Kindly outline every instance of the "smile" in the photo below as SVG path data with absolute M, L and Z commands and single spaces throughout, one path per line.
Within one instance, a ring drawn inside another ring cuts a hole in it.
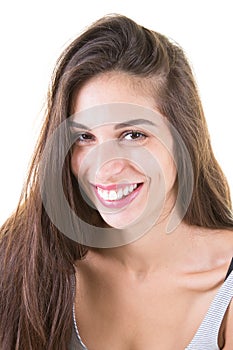
M 138 194 L 142 187 L 143 183 L 131 183 L 133 184 L 117 185 L 112 185 L 108 186 L 96 185 L 95 188 L 95 192 L 101 203 L 108 207 L 117 208 L 124 207 L 124 206 L 129 204 Z
M 118 189 L 114 190 L 107 190 L 97 186 L 97 191 L 99 195 L 102 199 L 107 200 L 114 201 L 122 199 L 122 198 L 127 196 L 131 193 L 137 188 L 137 184 L 130 184 L 132 185 L 127 185 Z

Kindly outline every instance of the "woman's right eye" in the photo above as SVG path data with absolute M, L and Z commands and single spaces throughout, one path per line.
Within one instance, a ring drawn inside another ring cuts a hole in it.
M 83 132 L 78 132 L 80 133 L 72 133 L 72 137 L 74 141 L 74 143 L 80 145 L 84 144 L 88 144 L 94 141 L 95 139 L 95 138 L 92 134 Z

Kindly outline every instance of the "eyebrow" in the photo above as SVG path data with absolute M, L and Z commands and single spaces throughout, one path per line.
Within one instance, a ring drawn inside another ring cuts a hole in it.
M 125 122 L 116 124 L 114 127 L 115 130 L 130 126 L 135 125 L 151 125 L 156 127 L 157 125 L 149 120 L 145 119 L 134 119 Z M 74 121 L 69 120 L 68 123 L 69 126 L 73 126 L 77 128 L 88 130 L 92 130 L 89 127 L 84 125 L 85 124 L 78 123 Z
M 155 126 L 157 125 L 149 120 L 145 119 L 133 119 L 135 120 L 130 120 L 122 123 L 116 124 L 114 128 L 117 129 L 118 129 L 134 125 L 146 125 L 144 124 L 149 125 Z
M 73 126 L 80 129 L 91 130 L 91 129 L 83 124 L 75 122 L 75 121 L 68 120 L 68 124 L 69 126 Z

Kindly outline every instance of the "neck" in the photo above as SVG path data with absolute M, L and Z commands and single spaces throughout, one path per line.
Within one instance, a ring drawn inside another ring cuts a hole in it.
M 161 268 L 165 268 L 179 262 L 185 254 L 188 254 L 188 252 L 186 243 L 190 238 L 189 232 L 190 230 L 188 225 L 182 222 L 172 233 L 168 234 L 166 233 L 167 221 L 166 219 L 155 225 L 152 229 L 139 239 L 131 243 L 115 248 L 99 248 L 91 249 L 93 253 L 108 260 L 123 269 L 123 270 L 136 275 L 147 275 Z

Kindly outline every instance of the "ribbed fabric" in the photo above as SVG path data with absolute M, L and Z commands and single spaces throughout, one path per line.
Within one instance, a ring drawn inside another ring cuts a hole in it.
M 72 335 L 71 340 L 69 345 L 68 350 L 88 350 L 82 341 L 78 330 L 75 315 L 75 288 L 76 282 L 75 275 L 72 275 L 71 278 L 73 294 L 73 300 L 74 300 L 72 309 L 73 323 Z
M 218 344 L 218 337 L 221 324 L 227 309 L 233 297 L 233 258 L 225 280 L 224 282 L 218 291 L 209 308 L 206 315 L 192 340 L 185 350 L 220 350 Z M 75 305 L 73 305 L 73 325 L 74 325 L 72 338 L 69 350 L 88 350 L 84 343 L 83 343 L 79 334 L 78 329 L 76 322 L 75 315 Z
M 219 290 L 212 302 L 204 319 L 194 337 L 189 345 L 185 350 L 220 350 L 218 344 L 218 337 L 221 324 L 227 309 L 233 297 L 233 271 L 232 271 Z
M 75 315 L 75 304 L 73 304 L 73 310 L 72 308 L 73 318 L 73 323 L 76 336 L 76 338 L 78 341 L 78 343 L 75 349 L 74 347 L 72 350 L 74 349 L 81 350 L 88 350 L 87 348 L 82 341 L 80 336 L 79 333 L 77 326 Z M 76 342 L 77 344 L 77 340 Z

